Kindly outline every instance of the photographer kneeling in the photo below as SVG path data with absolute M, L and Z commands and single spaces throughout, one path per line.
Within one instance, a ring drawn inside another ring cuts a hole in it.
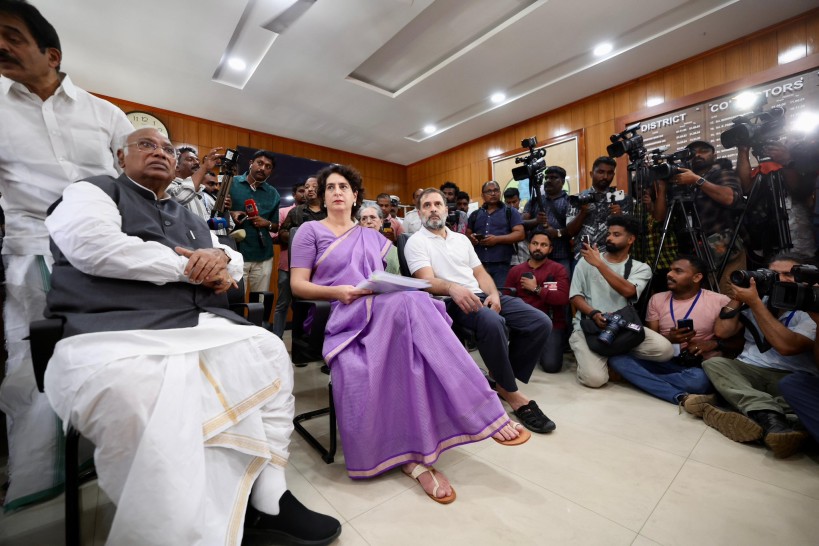
M 817 326 L 806 312 L 797 310 L 787 312 L 768 306 L 769 296 L 760 297 L 759 291 L 766 293 L 772 284 L 771 279 L 777 275 L 780 281 L 793 282 L 792 267 L 804 263 L 802 256 L 791 254 L 780 254 L 771 261 L 768 272 L 745 272 L 732 276 L 732 281 L 739 282 L 750 276 L 744 286 L 733 284 L 734 298 L 723 310 L 715 325 L 715 335 L 724 339 L 740 332 L 744 327 L 745 347 L 737 359 L 715 358 L 703 362 L 703 368 L 716 389 L 729 404 L 739 412 L 724 411 L 714 406 L 705 406 L 703 414 L 704 422 L 736 442 L 764 441 L 777 458 L 785 458 L 797 452 L 806 436 L 804 432 L 795 430 L 785 416 L 791 411 L 778 386 L 780 380 L 794 372 L 816 373 L 812 352 Z
M 629 330 L 639 329 L 646 336 L 639 344 L 624 351 L 645 360 L 663 362 L 672 359 L 673 351 L 672 344 L 657 332 L 642 328 L 631 304 L 636 301 L 652 276 L 650 268 L 644 263 L 634 260 L 629 255 L 639 227 L 638 221 L 631 216 L 611 216 L 607 221 L 608 233 L 605 243 L 606 254 L 601 254 L 596 245 L 592 246 L 586 241 L 582 242 L 581 254 L 582 258 L 575 269 L 570 291 L 570 300 L 577 310 L 570 342 L 576 358 L 578 380 L 584 385 L 595 388 L 605 385 L 608 380 L 607 357 L 590 350 L 581 322 L 581 317 L 588 317 L 602 331 L 600 335 L 612 345 L 618 335 L 627 334 Z M 618 322 L 609 324 L 610 319 Z M 625 318 L 615 319 L 618 315 Z

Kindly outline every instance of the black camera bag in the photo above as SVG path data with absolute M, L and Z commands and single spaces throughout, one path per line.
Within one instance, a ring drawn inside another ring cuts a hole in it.
M 581 318 L 580 323 L 581 329 L 586 338 L 587 344 L 592 351 L 602 356 L 613 356 L 627 353 L 642 343 L 645 339 L 645 331 L 637 310 L 630 304 L 611 314 L 618 314 L 626 321 L 627 325 L 620 328 L 616 336 L 611 344 L 605 344 L 598 339 L 601 330 L 592 318 Z M 624 273 L 624 278 L 628 280 L 632 265 L 632 258 L 629 257 Z

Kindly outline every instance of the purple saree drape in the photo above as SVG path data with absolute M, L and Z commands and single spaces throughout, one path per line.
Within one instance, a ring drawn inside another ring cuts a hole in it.
M 361 298 L 348 305 L 335 302 L 326 330 L 323 354 L 331 369 L 336 409 L 348 474 L 353 478 L 368 478 L 407 462 L 434 463 L 443 451 L 455 446 L 488 438 L 509 420 L 495 393 L 490 389 L 480 370 L 452 332 L 444 305 L 423 291 L 374 295 Z M 375 271 L 381 271 L 391 243 L 374 230 L 356 226 L 338 238 L 319 222 L 308 222 L 300 228 L 293 243 L 291 267 L 312 269 L 312 282 L 322 285 L 356 285 Z

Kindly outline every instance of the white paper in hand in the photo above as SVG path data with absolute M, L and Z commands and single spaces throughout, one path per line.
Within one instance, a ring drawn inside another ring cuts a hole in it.
M 372 273 L 368 279 L 359 283 L 356 287 L 362 289 L 367 289 L 377 293 L 383 293 L 412 290 L 422 290 L 430 287 L 430 283 L 426 280 L 411 278 L 380 271 L 377 271 Z

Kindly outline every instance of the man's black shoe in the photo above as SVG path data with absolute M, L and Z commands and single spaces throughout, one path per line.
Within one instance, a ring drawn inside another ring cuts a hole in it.
M 757 411 L 751 411 L 747 414 L 763 428 L 763 436 L 772 433 L 781 433 L 792 432 L 793 430 L 784 415 L 774 411 L 766 410 L 761 410 Z
M 753 419 L 761 425 L 763 429 L 763 441 L 767 447 L 771 449 L 776 458 L 787 458 L 800 451 L 807 435 L 804 431 L 799 431 L 795 430 L 784 415 L 774 411 L 763 410 L 757 411 L 749 412 Z
M 547 433 L 556 429 L 556 424 L 551 420 L 540 410 L 535 401 L 532 400 L 527 404 L 519 408 L 514 412 L 524 426 L 533 432 L 542 433 Z
M 307 546 L 321 546 L 329 544 L 340 535 L 342 528 L 340 522 L 334 518 L 310 510 L 300 503 L 288 490 L 282 496 L 279 502 L 280 512 L 276 517 L 266 514 L 252 507 L 248 501 L 245 519 L 243 545 L 247 546 L 251 545 L 256 546 L 284 543 Z

